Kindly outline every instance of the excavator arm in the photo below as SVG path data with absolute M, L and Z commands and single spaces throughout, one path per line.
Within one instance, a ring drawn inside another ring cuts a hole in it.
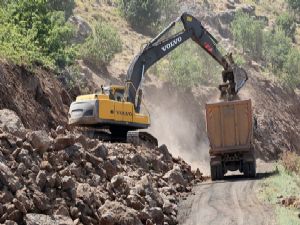
M 224 68 L 222 75 L 224 83 L 229 82 L 226 86 L 230 86 L 229 90 L 231 95 L 235 95 L 248 79 L 245 71 L 239 72 L 244 77 L 239 79 L 239 86 L 236 81 L 237 77 L 237 68 L 233 66 L 233 61 L 230 54 L 228 59 L 222 55 L 216 46 L 217 45 L 217 41 L 202 25 L 196 18 L 184 12 L 180 17 L 171 23 L 164 30 L 148 43 L 142 51 L 135 57 L 130 66 L 127 73 L 125 92 L 125 96 L 126 100 L 134 104 L 137 112 L 139 112 L 141 99 L 136 100 L 137 93 L 139 94 L 139 98 L 141 98 L 140 92 L 138 92 L 145 73 L 151 66 L 176 48 L 190 38 L 199 45 L 213 58 Z M 165 39 L 161 40 L 164 35 L 176 25 L 180 20 L 183 24 L 184 30 Z M 219 86 L 221 91 L 225 84 Z

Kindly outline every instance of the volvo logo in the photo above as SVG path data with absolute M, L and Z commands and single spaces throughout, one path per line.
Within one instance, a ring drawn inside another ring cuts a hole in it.
M 177 37 L 176 39 L 170 42 L 161 48 L 164 52 L 170 49 L 171 48 L 172 48 L 182 42 L 182 37 Z

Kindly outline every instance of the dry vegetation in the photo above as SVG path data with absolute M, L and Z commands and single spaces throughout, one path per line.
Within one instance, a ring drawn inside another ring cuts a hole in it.
M 300 175 L 300 157 L 297 153 L 293 152 L 291 152 L 287 151 L 283 153 L 281 157 L 283 166 L 284 166 L 285 170 L 291 173 L 294 173 Z

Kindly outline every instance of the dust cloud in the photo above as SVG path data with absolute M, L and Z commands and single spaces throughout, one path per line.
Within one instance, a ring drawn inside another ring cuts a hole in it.
M 190 164 L 194 170 L 198 168 L 205 175 L 210 175 L 209 162 L 209 143 L 206 136 L 205 115 L 205 102 L 198 102 L 190 91 L 182 93 L 176 92 L 162 88 L 162 89 L 151 91 L 148 97 L 151 106 L 149 109 L 151 117 L 151 126 L 149 130 L 151 134 L 155 136 L 159 140 L 159 144 L 166 144 L 169 150 L 174 157 L 180 157 Z

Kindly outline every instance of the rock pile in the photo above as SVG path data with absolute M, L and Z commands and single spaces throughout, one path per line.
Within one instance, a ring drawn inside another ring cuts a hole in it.
M 172 157 L 165 144 L 155 149 L 149 149 L 142 147 L 136 147 L 130 144 L 104 143 L 97 140 L 91 140 L 80 134 L 72 134 L 61 127 L 48 133 L 44 131 L 32 131 L 26 130 L 25 136 L 5 131 L 0 127 L 0 224 L 26 224 L 30 225 L 39 224 L 94 224 L 109 225 L 120 224 L 124 225 L 155 224 L 159 225 L 170 224 L 176 224 L 177 204 L 179 197 L 184 193 L 191 191 L 191 184 L 195 177 L 189 165 L 179 158 Z

